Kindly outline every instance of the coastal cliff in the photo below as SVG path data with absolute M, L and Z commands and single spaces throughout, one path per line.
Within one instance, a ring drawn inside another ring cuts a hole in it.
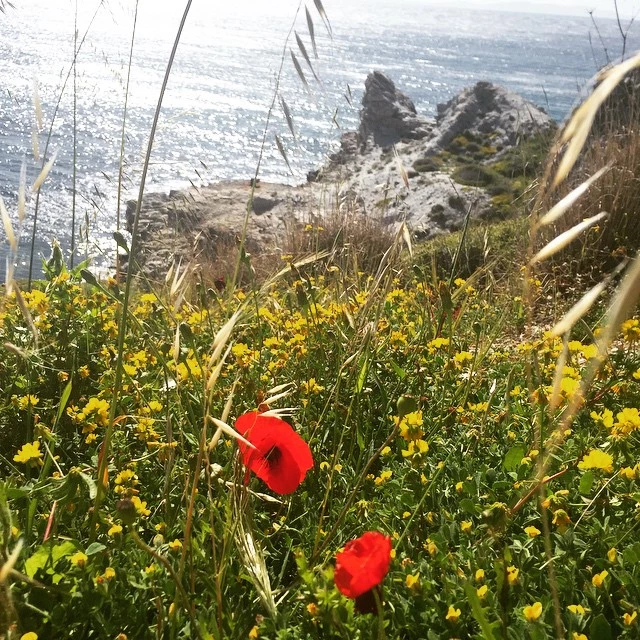
M 247 230 L 247 248 L 251 251 L 281 250 L 288 233 L 303 223 L 316 222 L 335 211 L 373 218 L 392 229 L 404 220 L 417 240 L 459 229 L 468 211 L 475 217 L 504 216 L 509 200 L 519 196 L 526 186 L 527 165 L 514 161 L 514 154 L 521 142 L 551 135 L 556 125 L 544 111 L 517 95 L 488 82 L 481 82 L 460 92 L 447 103 L 438 106 L 435 120 L 419 115 L 412 101 L 385 74 L 374 70 L 366 79 L 358 131 L 342 134 L 339 150 L 320 169 L 309 172 L 307 184 L 295 186 L 259 182 L 256 186 Z M 152 279 L 162 277 L 174 259 L 185 261 L 201 256 L 214 257 L 218 247 L 234 242 L 241 231 L 252 189 L 251 181 L 218 183 L 167 194 L 145 194 L 141 209 L 136 267 Z M 127 221 L 131 231 L 136 202 L 128 202 Z

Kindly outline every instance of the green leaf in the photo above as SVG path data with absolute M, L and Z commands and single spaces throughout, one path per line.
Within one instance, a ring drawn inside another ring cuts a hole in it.
M 84 482 L 87 486 L 89 491 L 89 496 L 91 500 L 94 500 L 97 494 L 97 486 L 95 481 L 87 474 L 81 471 L 80 476 Z
M 78 549 L 77 543 L 70 541 L 66 541 L 54 546 L 51 550 L 51 556 L 54 563 L 55 564 L 62 558 L 66 557 L 75 553 Z
M 462 510 L 467 513 L 471 515 L 476 515 L 479 510 L 479 506 L 472 500 L 468 498 L 463 498 L 465 499 L 460 500 L 459 505 Z
M 612 640 L 612 635 L 611 628 L 609 623 L 603 614 L 601 614 L 594 618 L 589 628 L 589 640 Z
M 394 360 L 390 358 L 389 361 L 392 368 L 394 372 L 398 377 L 399 379 L 403 379 L 405 378 L 407 374 L 405 370 L 400 367 Z
M 14 500 L 28 497 L 29 493 L 30 493 L 28 489 L 21 488 L 9 487 L 6 491 L 6 497 L 10 500 Z
M 86 550 L 85 553 L 88 556 L 94 555 L 103 551 L 107 548 L 105 545 L 97 542 L 92 542 Z
M 118 231 L 113 232 L 113 237 L 116 242 L 117 246 L 123 249 L 128 256 L 129 253 L 129 248 L 127 244 L 126 240 L 122 233 Z
M 622 555 L 625 562 L 631 564 L 636 564 L 640 562 L 640 542 L 638 542 L 632 545 L 631 545 L 624 550 Z
M 582 475 L 579 486 L 579 491 L 581 495 L 589 495 L 595 481 L 595 477 L 592 471 L 587 471 Z
M 369 358 L 365 355 L 358 377 L 356 385 L 356 392 L 361 393 L 364 387 L 368 375 L 369 367 Z
M 507 453 L 503 462 L 504 468 L 508 471 L 515 471 L 523 457 L 525 457 L 525 449 L 521 446 L 513 446 Z
M 56 417 L 56 424 L 60 420 L 62 416 L 68 402 L 72 389 L 72 382 L 73 381 L 69 380 L 62 393 L 58 410 Z
M 76 552 L 77 548 L 76 544 L 70 541 L 67 541 L 51 548 L 48 544 L 38 548 L 34 554 L 25 561 L 25 572 L 27 576 L 33 578 L 40 569 L 43 569 L 50 564 L 52 568 L 60 559 Z

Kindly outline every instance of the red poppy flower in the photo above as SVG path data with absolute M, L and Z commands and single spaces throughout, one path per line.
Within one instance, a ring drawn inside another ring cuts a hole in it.
M 347 543 L 343 551 L 337 554 L 334 578 L 336 586 L 346 596 L 356 600 L 356 606 L 360 612 L 365 613 L 375 611 L 375 601 L 372 597 L 372 590 L 380 584 L 388 572 L 391 559 L 391 538 L 375 531 L 365 533 L 361 537 Z
M 288 423 L 274 416 L 267 416 L 254 411 L 240 416 L 236 421 L 236 430 L 254 445 L 254 449 L 239 441 L 239 446 L 243 462 L 247 468 L 254 472 L 273 491 L 280 494 L 289 494 L 296 490 L 305 477 L 307 471 L 313 467 L 313 459 L 309 446 L 292 428 Z

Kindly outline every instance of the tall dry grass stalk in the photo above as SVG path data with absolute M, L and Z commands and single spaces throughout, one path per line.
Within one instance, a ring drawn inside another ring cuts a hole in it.
M 543 189 L 538 204 L 538 211 L 548 211 L 539 219 L 535 229 L 536 249 L 585 220 L 606 210 L 609 220 L 607 224 L 596 224 L 575 243 L 568 244 L 546 269 L 552 271 L 558 268 L 558 276 L 569 267 L 573 273 L 592 274 L 596 281 L 600 274 L 615 267 L 622 257 L 632 255 L 640 246 L 640 228 L 635 222 L 640 200 L 640 54 L 618 65 L 606 69 L 597 76 L 593 93 L 578 107 L 560 134 L 549 158 Z
M 591 95 L 578 107 L 560 132 L 548 164 L 532 220 L 530 257 L 525 280 L 528 286 L 540 264 L 561 253 L 566 257 L 568 251 L 580 265 L 591 260 L 600 261 L 603 250 L 618 261 L 617 271 L 626 271 L 613 294 L 597 342 L 597 356 L 591 359 L 578 391 L 558 415 L 553 411 L 559 404 L 559 384 L 568 349 L 567 345 L 574 324 L 586 315 L 616 274 L 608 275 L 583 295 L 554 327 L 553 334 L 563 338 L 564 347 L 558 358 L 548 411 L 538 411 L 537 444 L 544 453 L 539 457 L 534 482 L 542 498 L 547 475 L 556 451 L 562 446 L 566 434 L 577 415 L 587 404 L 590 387 L 604 362 L 623 321 L 632 313 L 640 299 L 640 229 L 633 219 L 640 202 L 640 189 L 637 185 L 640 172 L 640 127 L 637 122 L 638 104 L 634 81 L 640 65 L 640 54 L 602 72 Z M 556 637 L 562 638 L 564 634 L 553 564 L 553 554 L 548 520 L 543 516 L 545 551 L 553 599 Z M 622 240 L 634 250 L 635 257 L 627 267 L 613 249 Z M 539 367 L 534 353 L 529 366 L 530 390 L 539 389 Z M 595 231 L 594 247 L 584 239 Z M 529 296 L 530 322 L 533 305 Z
M 97 476 L 98 480 L 91 530 L 93 539 L 99 514 L 99 508 L 106 491 L 104 480 L 109 458 L 110 441 L 113 434 L 118 403 L 118 397 L 123 378 L 123 361 L 124 347 L 129 315 L 129 301 L 131 296 L 133 277 L 133 271 L 128 269 L 122 302 L 122 311 L 118 326 L 118 344 L 113 396 L 111 400 L 108 425 L 105 435 L 100 457 Z M 152 151 L 164 96 L 179 43 L 193 0 L 187 0 L 167 64 L 157 103 L 144 160 L 132 231 L 131 254 L 135 255 L 136 246 L 138 239 L 138 228 L 141 208 Z
M 50 158 L 48 154 L 53 132 L 54 125 L 68 83 L 75 70 L 76 61 L 79 54 L 104 2 L 101 0 L 98 4 L 80 41 L 75 47 L 73 60 L 66 75 L 51 117 L 41 161 L 41 171 L 39 177 L 34 184 L 32 190 L 35 194 L 35 201 L 33 213 L 33 218 L 27 288 L 31 289 L 35 256 L 35 240 L 37 236 L 37 227 L 41 188 L 55 160 L 55 153 Z M 35 160 L 39 160 L 39 132 L 42 128 L 42 115 L 39 98 L 35 87 L 34 89 L 34 102 L 38 129 L 34 130 L 33 141 Z

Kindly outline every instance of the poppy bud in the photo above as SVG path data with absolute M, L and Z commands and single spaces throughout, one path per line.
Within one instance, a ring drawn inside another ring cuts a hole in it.
M 135 506 L 133 502 L 130 498 L 125 498 L 116 502 L 116 509 L 120 518 L 124 524 L 130 525 L 134 523 L 136 518 L 137 514 Z

